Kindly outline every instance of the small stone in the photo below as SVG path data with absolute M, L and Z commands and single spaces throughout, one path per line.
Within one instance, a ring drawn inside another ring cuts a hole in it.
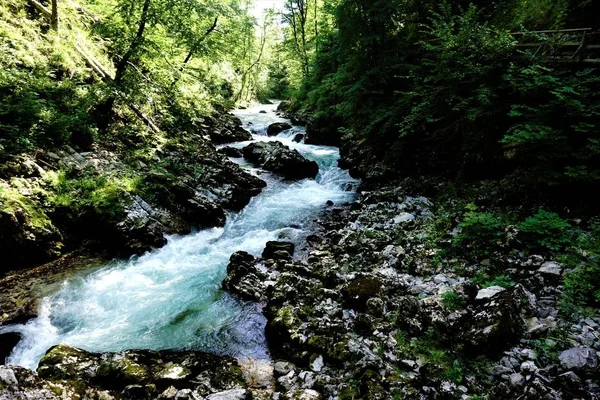
M 8 367 L 0 366 L 0 383 L 3 383 L 0 386 L 4 386 L 13 387 L 18 385 L 18 382 L 15 375 L 13 370 Z
M 515 387 L 518 387 L 523 385 L 525 381 L 525 379 L 522 374 L 518 373 L 512 373 L 509 378 L 510 380 L 511 385 Z
M 324 364 L 323 357 L 320 355 L 313 361 L 311 365 L 311 369 L 316 372 L 320 372 L 324 366 Z
M 492 286 L 487 288 L 479 290 L 476 297 L 476 300 L 485 300 L 490 299 L 499 293 L 500 293 L 506 290 L 505 288 L 498 286 Z
M 526 361 L 521 364 L 520 367 L 521 372 L 523 372 L 527 374 L 532 374 L 538 371 L 538 368 L 533 361 Z
M 559 359 L 561 367 L 566 370 L 595 370 L 598 365 L 598 359 L 596 351 L 588 347 L 580 347 L 576 348 L 572 348 L 564 351 L 560 354 Z
M 206 400 L 252 400 L 252 395 L 248 390 L 244 389 L 235 389 L 231 390 L 225 391 L 206 396 Z
M 287 362 L 283 361 L 279 361 L 275 363 L 273 367 L 275 376 L 277 377 L 286 375 L 295 369 L 295 368 L 294 364 Z
M 414 221 L 416 217 L 412 214 L 408 213 L 404 212 L 406 213 L 402 213 L 394 218 L 394 223 L 397 224 Z
M 550 261 L 549 262 L 545 262 L 538 270 L 539 273 L 552 276 L 560 276 L 562 273 L 562 266 L 556 262 Z

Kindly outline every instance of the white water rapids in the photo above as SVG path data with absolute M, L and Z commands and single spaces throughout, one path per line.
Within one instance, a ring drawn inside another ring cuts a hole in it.
M 275 116 L 275 106 L 259 106 L 236 112 L 257 140 L 279 140 L 320 164 L 320 172 L 316 180 L 285 181 L 271 174 L 261 172 L 242 162 L 243 166 L 258 174 L 268 183 L 268 187 L 241 212 L 230 214 L 225 227 L 206 230 L 183 237 L 170 237 L 164 248 L 127 261 L 117 261 L 68 279 L 57 293 L 43 299 L 38 317 L 24 325 L 1 327 L 0 332 L 14 331 L 22 333 L 23 338 L 6 362 L 35 369 L 40 359 L 51 346 L 62 343 L 96 352 L 120 351 L 127 349 L 190 349 L 230 355 L 236 357 L 269 358 L 264 333 L 265 320 L 259 304 L 244 302 L 221 290 L 221 283 L 226 275 L 226 266 L 232 253 L 243 250 L 259 256 L 267 241 L 280 239 L 293 241 L 299 244 L 308 233 L 312 219 L 324 209 L 328 199 L 339 205 L 349 201 L 355 196 L 351 188 L 356 182 L 344 171 L 337 167 L 339 149 L 294 143 L 291 139 L 304 128 L 296 127 L 274 138 L 264 137 L 266 128 L 271 122 L 285 121 Z M 248 143 L 237 143 L 235 147 L 242 147 Z

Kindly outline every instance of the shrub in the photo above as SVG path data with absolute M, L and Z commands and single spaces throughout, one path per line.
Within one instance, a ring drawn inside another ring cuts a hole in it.
M 451 289 L 450 291 L 444 292 L 441 296 L 442 300 L 442 304 L 447 308 L 451 310 L 455 311 L 463 309 L 466 305 L 466 301 L 461 295 Z
M 569 243 L 570 239 L 569 231 L 570 225 L 557 214 L 540 209 L 537 214 L 527 219 L 518 225 L 521 239 L 526 246 L 532 249 L 536 249 L 555 251 L 563 250 Z
M 466 250 L 467 254 L 481 254 L 486 255 L 492 252 L 500 246 L 500 241 L 504 231 L 502 221 L 491 213 L 485 213 L 473 211 L 474 205 L 469 206 L 470 211 L 467 212 L 463 220 L 459 225 L 460 232 L 456 238 L 453 246 L 462 250 Z
M 566 273 L 564 283 L 563 292 L 560 304 L 562 309 L 566 314 L 570 314 L 586 306 L 598 306 L 600 303 L 600 222 L 592 223 L 592 229 L 588 232 L 581 232 L 578 237 L 574 247 L 578 250 L 572 252 L 561 260 L 568 265 L 576 266 L 574 269 Z

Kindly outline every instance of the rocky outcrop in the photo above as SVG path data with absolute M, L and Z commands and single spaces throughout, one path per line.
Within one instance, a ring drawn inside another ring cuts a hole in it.
M 265 259 L 274 259 L 289 258 L 293 256 L 295 250 L 295 246 L 292 242 L 276 241 L 270 241 L 266 243 L 265 248 L 262 253 L 262 257 Z
M 209 130 L 210 137 L 213 143 L 218 145 L 228 143 L 253 140 L 251 133 L 242 128 L 242 123 L 240 119 L 232 115 L 225 114 L 217 118 L 212 118 L 208 120 L 208 125 L 206 125 L 205 129 Z
M 276 136 L 283 131 L 291 129 L 292 127 L 293 126 L 288 123 L 283 122 L 280 122 L 269 125 L 267 129 L 267 135 L 270 136 Z
M 266 275 L 257 268 L 255 259 L 252 255 L 241 251 L 233 254 L 227 267 L 227 275 L 222 284 L 223 289 L 227 290 L 232 293 L 237 295 L 244 299 L 254 301 L 263 301 L 265 298 L 265 292 L 266 286 L 263 284 L 266 279 Z
M 320 118 L 313 118 L 307 124 L 305 142 L 307 144 L 321 145 L 336 146 L 340 146 L 342 135 L 338 129 L 342 126 L 340 121 L 336 119 Z
M 60 344 L 49 350 L 40 362 L 37 373 L 18 367 L 0 367 L 0 398 L 49 399 L 84 398 L 121 399 L 222 399 L 247 399 L 251 397 L 242 376 L 241 370 L 234 359 L 196 352 L 179 352 L 128 351 L 117 353 L 94 354 Z
M 296 179 L 315 178 L 319 172 L 319 168 L 316 162 L 305 159 L 297 150 L 293 150 L 279 142 L 275 141 L 271 142 L 259 142 L 253 143 L 243 149 L 244 157 L 249 161 L 255 164 L 260 165 L 263 169 L 277 173 L 288 179 Z

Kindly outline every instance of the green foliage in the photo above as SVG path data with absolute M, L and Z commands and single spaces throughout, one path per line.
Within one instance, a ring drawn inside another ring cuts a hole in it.
M 65 79 L 58 82 L 45 76 L 36 76 L 21 70 L 0 70 L 0 95 L 2 99 L 0 106 L 0 143 L 7 153 L 17 153 L 30 150 L 40 146 L 49 147 L 57 146 L 69 143 L 72 139 L 93 142 L 96 136 L 96 129 L 88 111 L 93 101 L 93 94 L 87 89 L 79 87 L 72 81 Z
M 509 115 L 514 121 L 501 142 L 510 149 L 508 155 L 513 158 L 517 158 L 525 168 L 531 169 L 530 173 L 537 175 L 537 179 L 556 184 L 567 182 L 579 182 L 588 183 L 597 182 L 600 177 L 600 171 L 597 161 L 600 156 L 600 142 L 597 122 L 600 118 L 600 104 L 599 100 L 600 77 L 594 70 L 584 70 L 573 73 L 567 70 L 559 70 L 538 64 L 524 67 L 514 65 L 509 68 L 505 77 L 509 86 L 519 91 L 520 98 L 512 104 Z
M 465 308 L 466 305 L 466 301 L 463 296 L 452 290 L 444 292 L 441 296 L 443 305 L 450 310 L 457 311 Z
M 596 221 L 591 223 L 591 229 L 586 232 L 579 232 L 572 251 L 563 257 L 562 261 L 572 268 L 570 271 L 566 272 L 564 282 L 563 293 L 560 304 L 563 311 L 566 315 L 572 315 L 574 312 L 583 310 L 589 306 L 596 306 L 600 305 L 600 222 Z
M 570 244 L 571 236 L 569 231 L 570 225 L 557 214 L 540 209 L 534 216 L 528 218 L 518 225 L 522 241 L 529 247 L 535 249 L 542 249 L 552 251 L 558 251 L 565 248 Z
M 110 220 L 119 221 L 123 216 L 126 207 L 131 201 L 130 193 L 134 193 L 139 182 L 135 179 L 114 175 L 100 175 L 90 172 L 81 176 L 70 177 L 68 173 L 62 172 L 48 177 L 54 190 L 49 199 L 54 207 L 65 210 L 75 220 L 88 216 L 93 215 Z
M 493 286 L 499 286 L 508 289 L 516 284 L 509 275 L 498 275 L 490 277 L 489 275 L 482 271 L 478 271 L 471 280 L 473 283 L 485 288 Z

